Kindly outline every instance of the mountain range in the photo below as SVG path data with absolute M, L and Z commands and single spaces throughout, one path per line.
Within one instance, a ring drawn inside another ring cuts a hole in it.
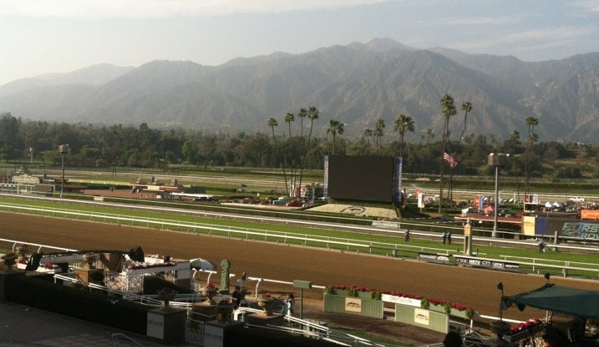
M 532 116 L 540 122 L 534 129 L 541 141 L 595 142 L 599 128 L 599 52 L 573 56 L 567 59 L 538 62 L 524 62 L 514 57 L 474 54 L 441 48 L 414 49 L 389 39 L 376 39 L 366 43 L 355 43 L 328 47 L 301 54 L 274 53 L 270 55 L 250 58 L 237 58 L 218 66 L 205 66 L 189 61 L 152 61 L 138 67 L 124 67 L 102 64 L 64 74 L 50 74 L 16 81 L 0 86 L 0 112 L 8 112 L 25 120 L 75 123 L 148 125 L 157 128 L 177 128 L 231 132 L 270 132 L 266 121 L 272 117 L 278 120 L 280 133 L 285 130 L 284 115 L 289 112 L 296 114 L 300 108 L 317 107 L 321 115 L 314 123 L 314 135 L 325 136 L 329 120 L 333 119 L 345 124 L 345 136 L 360 137 L 366 128 L 374 129 L 375 122 L 379 119 L 386 121 L 385 136 L 393 136 L 393 120 L 402 113 L 411 116 L 415 124 L 415 132 L 406 134 L 406 141 L 419 141 L 429 128 L 440 138 L 443 124 L 440 101 L 447 93 L 454 98 L 458 113 L 449 122 L 454 141 L 462 131 L 464 115 L 460 105 L 467 101 L 473 103 L 465 134 L 474 136 L 485 135 L 500 140 L 508 138 L 513 131 L 519 131 L 522 140 L 529 134 L 525 119 Z

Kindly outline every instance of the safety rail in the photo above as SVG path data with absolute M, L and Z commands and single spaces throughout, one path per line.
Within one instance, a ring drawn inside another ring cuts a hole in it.
M 217 233 L 223 233 L 229 237 L 236 235 L 249 240 L 250 236 L 263 241 L 275 241 L 292 244 L 292 240 L 299 241 L 299 244 L 306 246 L 310 243 L 320 244 L 322 247 L 331 248 L 334 246 L 342 246 L 346 251 L 352 248 L 360 248 L 367 250 L 376 243 L 371 241 L 363 243 L 358 243 L 349 238 L 345 239 L 341 238 L 327 237 L 320 238 L 316 235 L 301 234 L 260 230 L 253 230 L 248 228 L 223 227 L 211 225 L 205 225 L 197 223 L 183 223 L 170 220 L 166 220 L 147 218 L 139 218 L 129 216 L 79 212 L 55 209 L 34 207 L 29 207 L 10 204 L 0 204 L 0 208 L 5 208 L 9 210 L 23 211 L 27 212 L 47 213 L 53 216 L 62 215 L 66 218 L 71 218 L 79 220 L 82 218 L 86 218 L 92 221 L 96 220 L 104 222 L 111 221 L 118 224 L 123 224 L 134 225 L 137 223 L 150 227 L 152 225 L 157 228 L 162 229 L 167 229 L 168 227 L 186 229 L 194 233 L 202 230 L 208 234 Z M 390 244 L 381 243 L 389 248 Z
M 0 203 L 0 209 L 38 215 L 62 216 L 66 218 L 70 218 L 79 220 L 83 219 L 127 225 L 141 225 L 163 229 L 169 228 L 179 231 L 183 230 L 194 233 L 201 232 L 209 235 L 216 234 L 242 238 L 307 246 L 312 245 L 320 247 L 359 251 L 395 256 L 399 252 L 412 252 L 417 249 L 412 246 L 399 243 L 391 243 L 371 241 L 357 242 L 354 239 L 292 233 L 272 231 L 267 231 L 259 229 L 216 226 L 206 223 L 184 223 L 173 220 L 157 219 L 146 217 L 132 217 L 128 215 L 123 215 L 104 213 L 93 213 L 61 209 L 6 203 Z M 555 242 L 547 245 L 548 248 L 563 249 L 569 249 L 579 251 L 599 252 L 599 247 L 593 246 L 580 246 Z M 492 244 L 515 245 L 527 245 L 531 247 L 536 247 L 536 243 L 518 240 L 499 238 L 489 238 L 481 237 Z M 438 232 L 427 232 L 412 230 L 412 235 L 428 238 L 440 237 Z M 376 227 L 365 227 L 345 226 L 351 230 L 372 232 L 379 229 Z M 392 235 L 403 234 L 405 230 L 380 229 L 386 233 Z M 463 241 L 463 236 L 455 234 L 456 244 Z M 268 218 L 258 218 L 254 216 L 251 220 L 262 221 L 271 220 Z M 421 247 L 424 252 L 431 252 L 432 248 Z M 403 227 L 410 226 L 410 222 L 402 222 Z M 325 227 L 332 223 L 317 223 Z M 457 229 L 454 227 L 444 226 L 443 228 Z M 558 240 L 565 240 L 561 236 Z
M 301 319 L 297 317 L 288 315 L 284 318 L 289 322 L 289 326 L 263 326 L 247 325 L 258 328 L 264 328 L 278 330 L 283 330 L 290 333 L 299 333 L 306 335 L 333 342 L 355 346 L 394 347 L 394 345 L 376 343 L 360 337 L 334 330 L 313 321 Z M 192 302 L 179 302 L 192 296 L 184 294 L 178 294 L 175 299 L 169 302 L 170 306 L 187 310 L 189 313 L 187 319 L 187 339 L 197 342 L 203 339 L 204 322 L 193 317 L 197 315 L 204 316 L 200 313 L 192 311 Z M 161 306 L 163 301 L 155 299 L 153 295 L 140 295 L 112 290 L 108 287 L 101 285 L 90 283 L 88 285 L 89 289 L 102 290 L 111 293 L 122 295 L 124 299 L 148 305 L 157 306 Z M 258 284 L 262 282 L 267 282 L 292 285 L 294 282 L 249 277 L 248 280 L 258 280 Z M 60 274 L 55 274 L 53 279 L 74 282 L 78 282 L 77 277 Z M 118 337 L 125 338 L 140 346 L 144 346 L 142 344 L 121 333 L 116 333 L 112 335 L 113 345 L 118 341 Z M 255 313 L 262 312 L 262 310 L 249 307 L 240 307 L 239 310 L 251 313 Z M 319 288 L 323 289 L 324 285 L 314 285 L 313 288 Z M 292 327 L 299 325 L 300 329 Z
M 142 344 L 130 337 L 122 333 L 113 333 L 111 336 L 111 341 L 113 346 L 119 345 L 118 344 L 119 338 L 123 338 L 136 345 L 141 347 L 145 347 L 146 346 Z
M 27 246 L 31 246 L 39 248 L 37 250 L 38 254 L 40 252 L 42 248 L 54 249 L 59 250 L 65 252 L 75 252 L 78 250 L 72 249 L 42 244 L 34 243 L 27 242 Z M 8 243 L 12 243 L 11 249 L 12 251 L 16 251 L 16 249 L 19 245 L 24 243 L 24 242 L 16 240 L 8 239 L 0 239 L 0 241 Z
M 564 277 L 567 277 L 569 271 L 582 271 L 591 273 L 596 272 L 599 278 L 599 264 L 593 263 L 578 262 L 563 260 L 542 259 L 513 256 L 501 255 L 505 260 L 509 260 L 518 264 L 532 267 L 533 272 L 537 271 L 538 268 L 545 269 L 560 269 Z M 592 267 L 575 266 L 577 265 L 587 265 Z M 514 261 L 509 259 L 521 259 Z
M 92 221 L 97 220 L 103 222 L 112 222 L 118 224 L 126 224 L 132 225 L 139 223 L 149 227 L 153 226 L 159 229 L 166 229 L 170 227 L 177 230 L 185 229 L 193 233 L 203 231 L 209 235 L 216 233 L 223 233 L 228 237 L 236 237 L 246 239 L 251 239 L 303 246 L 313 245 L 319 247 L 349 251 L 361 251 L 365 253 L 396 256 L 398 252 L 448 252 L 446 249 L 371 241 L 357 242 L 350 238 L 343 238 L 282 232 L 255 229 L 217 226 L 201 223 L 184 223 L 171 220 L 155 219 L 147 217 L 135 217 L 119 215 L 73 211 L 59 209 L 34 207 L 12 204 L 0 203 L 0 208 L 26 212 L 47 213 L 53 216 L 61 215 L 79 220 L 85 218 Z M 419 235 L 419 232 L 412 232 L 413 235 Z
M 360 346 L 383 347 L 393 347 L 397 345 L 379 343 L 351 334 L 332 329 L 327 326 L 318 323 L 314 321 L 301 319 L 297 317 L 288 315 L 283 318 L 288 322 L 288 325 L 258 325 L 246 324 L 249 326 L 256 328 L 283 331 L 287 333 L 299 335 L 323 340 L 346 346 Z M 247 307 L 240 307 L 239 310 L 244 312 L 255 313 L 263 311 Z

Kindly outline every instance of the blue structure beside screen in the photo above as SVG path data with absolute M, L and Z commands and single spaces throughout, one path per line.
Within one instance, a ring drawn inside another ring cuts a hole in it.
M 327 154 L 324 158 L 324 174 L 323 193 L 323 197 L 328 197 L 328 190 L 329 170 L 329 157 Z
M 402 177 L 402 159 L 401 157 L 397 157 L 393 159 L 395 164 L 394 173 L 394 184 L 393 191 L 394 195 L 393 202 L 396 203 L 401 203 L 402 201 L 402 187 L 401 183 Z

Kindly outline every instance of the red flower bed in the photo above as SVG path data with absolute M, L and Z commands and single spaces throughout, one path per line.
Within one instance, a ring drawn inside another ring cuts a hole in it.
M 440 299 L 432 298 L 430 298 L 428 299 L 431 304 L 442 306 L 448 303 L 447 301 Z
M 516 325 L 510 329 L 510 334 L 514 334 L 534 327 L 541 326 L 543 325 L 543 322 L 538 318 L 532 318 L 524 322 L 520 323 Z
M 54 264 L 50 263 L 44 263 L 43 266 L 44 268 L 49 269 L 54 269 Z

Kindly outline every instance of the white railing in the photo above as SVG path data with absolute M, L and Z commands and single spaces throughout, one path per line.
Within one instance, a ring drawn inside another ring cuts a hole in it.
M 142 224 L 148 227 L 153 227 L 161 229 L 186 229 L 193 233 L 202 231 L 208 234 L 217 233 L 223 233 L 229 237 L 249 238 L 265 241 L 273 241 L 306 246 L 313 244 L 329 249 L 335 247 L 347 250 L 361 250 L 366 253 L 371 253 L 375 250 L 386 250 L 391 253 L 395 250 L 406 250 L 410 251 L 427 248 L 371 241 L 357 242 L 349 238 L 340 238 L 324 236 L 301 234 L 246 228 L 225 227 L 195 223 L 187 223 L 167 220 L 116 215 L 63 210 L 57 209 L 33 207 L 8 204 L 0 204 L 0 208 L 4 208 L 10 211 L 38 214 L 45 214 L 78 220 L 85 219 L 92 221 L 110 222 L 118 224 L 138 225 Z
M 113 333 L 111 336 L 111 341 L 113 346 L 119 345 L 118 344 L 119 338 L 124 339 L 136 345 L 141 347 L 145 347 L 146 346 L 142 344 L 128 336 L 122 333 Z
M 41 252 L 41 248 L 53 249 L 65 252 L 75 252 L 78 250 L 61 247 L 49 245 L 34 243 L 19 241 L 17 240 L 0 238 L 0 242 L 3 242 L 7 243 L 12 244 L 11 249 L 13 252 L 16 251 L 16 247 L 20 244 L 27 244 L 27 246 L 29 246 L 38 247 L 37 252 L 37 253 Z
M 376 242 L 358 243 L 349 238 L 345 239 L 329 237 L 318 238 L 318 236 L 312 235 L 300 235 L 293 233 L 260 230 L 256 229 L 246 228 L 225 227 L 195 223 L 186 223 L 169 220 L 147 218 L 84 212 L 63 210 L 47 208 L 31 207 L 6 204 L 0 204 L 0 208 L 4 208 L 10 211 L 21 211 L 36 214 L 48 214 L 52 216 L 57 216 L 61 215 L 67 218 L 80 220 L 84 218 L 93 221 L 111 222 L 119 224 L 137 225 L 142 224 L 162 229 L 169 227 L 185 229 L 191 230 L 192 232 L 203 231 L 209 234 L 216 232 L 224 233 L 228 236 L 237 235 L 242 235 L 246 238 L 252 236 L 263 240 L 274 239 L 282 240 L 283 243 L 288 243 L 292 240 L 300 241 L 305 246 L 308 242 L 321 243 L 328 248 L 332 245 L 343 245 L 348 249 L 351 247 L 357 247 L 368 249 L 373 246 Z
M 168 220 L 163 220 L 148 218 L 139 218 L 127 216 L 84 212 L 26 206 L 12 204 L 0 203 L 0 209 L 4 208 L 10 211 L 18 211 L 26 213 L 60 215 L 66 218 L 97 220 L 105 222 L 109 221 L 120 224 L 125 222 L 131 225 L 142 223 L 149 227 L 152 225 L 163 230 L 169 227 L 176 229 L 186 229 L 196 232 L 203 231 L 209 234 L 216 232 L 225 233 L 228 237 L 251 238 L 266 241 L 295 244 L 299 243 L 304 246 L 312 244 L 327 248 L 336 246 L 340 249 L 360 251 L 373 254 L 373 250 L 380 250 L 387 251 L 386 255 L 395 257 L 397 251 L 418 252 L 431 252 L 435 253 L 442 252 L 448 255 L 450 251 L 445 249 L 368 241 L 358 243 L 351 239 L 346 239 L 330 237 L 320 237 L 316 235 L 310 235 L 245 228 L 225 227 L 194 223 L 185 223 Z M 536 268 L 545 268 L 560 269 L 563 275 L 567 277 L 568 271 L 583 271 L 592 273 L 599 272 L 599 268 L 595 267 L 573 266 L 566 263 L 562 265 L 524 261 L 512 261 L 520 265 L 533 266 L 533 273 Z M 488 239 L 492 243 L 515 244 L 527 244 L 534 246 L 531 242 L 500 239 Z M 41 248 L 46 247 L 51 249 L 66 250 L 63 248 L 51 245 L 32 244 Z M 578 250 L 598 251 L 597 247 L 576 247 Z M 16 240 L 0 239 L 0 241 L 11 243 L 15 247 L 17 243 L 24 243 Z M 575 247 L 566 245 L 550 244 L 546 248 L 557 247 Z M 461 237 L 456 235 L 456 240 Z
M 500 257 L 507 261 L 514 262 L 518 264 L 532 267 L 532 271 L 535 272 L 539 269 L 560 269 L 564 277 L 567 277 L 568 271 L 572 270 L 575 271 L 596 272 L 599 277 L 599 264 L 595 263 L 578 262 L 561 260 L 543 259 L 525 257 L 502 255 Z

